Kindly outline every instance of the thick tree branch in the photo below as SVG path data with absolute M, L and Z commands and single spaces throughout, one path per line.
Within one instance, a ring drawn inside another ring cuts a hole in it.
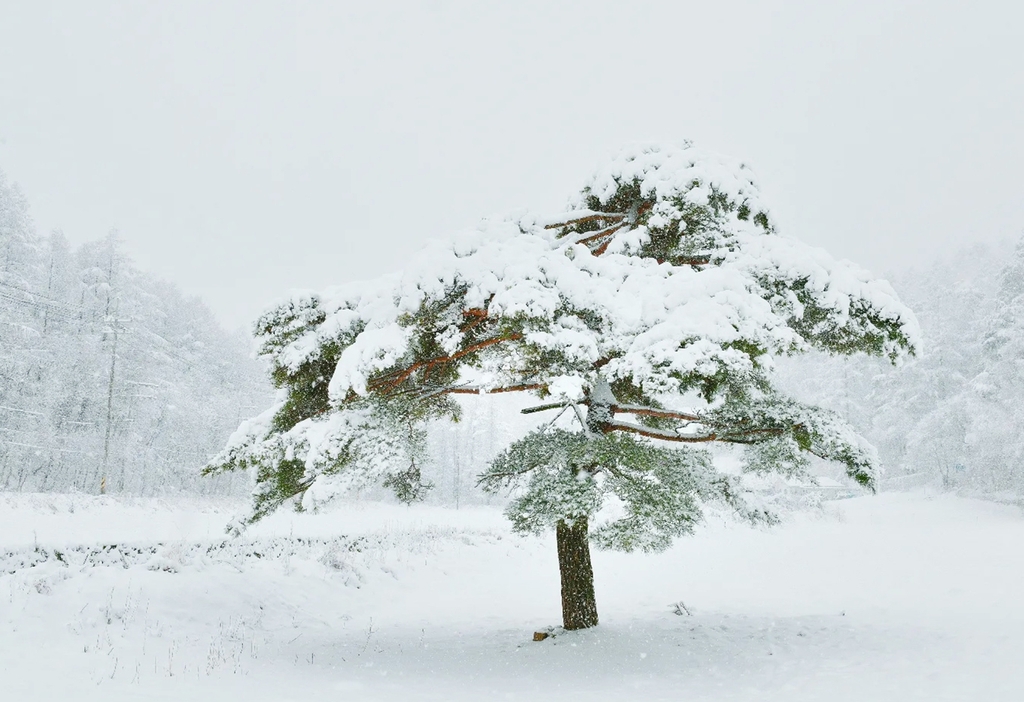
M 367 387 L 371 390 L 382 389 L 383 392 L 387 392 L 395 388 L 407 379 L 418 370 L 425 368 L 428 372 L 436 366 L 453 361 L 475 352 L 496 344 L 521 339 L 523 335 L 514 333 L 506 336 L 495 337 L 479 342 L 448 356 L 439 357 L 416 363 L 396 374 L 380 377 L 368 383 Z
M 529 414 L 548 410 L 566 407 L 567 403 L 552 403 L 528 408 L 520 410 L 522 414 Z
M 613 405 L 611 409 L 613 413 L 627 413 L 637 415 L 671 418 L 694 422 L 701 421 L 701 418 L 693 414 L 668 410 L 646 406 L 620 404 L 618 405 Z
M 472 308 L 462 312 L 463 317 L 467 318 L 467 322 L 459 328 L 462 333 L 467 333 L 480 324 L 488 319 L 488 310 L 480 308 Z
M 760 434 L 777 435 L 784 434 L 793 427 L 784 428 L 776 427 L 771 428 L 750 429 L 733 431 L 720 435 L 718 440 L 725 442 L 736 443 L 756 443 L 753 441 L 746 441 L 747 437 Z
M 546 225 L 544 229 L 556 229 L 575 224 L 580 224 L 594 221 L 603 220 L 621 221 L 627 216 L 623 213 L 593 213 L 577 218 L 568 220 L 563 222 Z
M 487 389 L 482 388 L 454 387 L 444 391 L 449 394 L 495 394 L 511 392 L 520 392 L 543 389 L 547 387 L 545 384 L 538 383 L 534 383 Z
M 488 388 L 463 386 L 449 386 L 421 388 L 414 388 L 399 394 L 413 395 L 420 400 L 440 395 L 453 394 L 475 395 L 496 394 L 514 392 L 523 392 L 547 388 L 545 384 L 536 383 L 494 388 Z
M 706 265 L 711 262 L 711 258 L 709 254 L 708 256 L 704 256 L 684 257 L 676 259 L 672 262 L 676 265 L 686 265 L 695 266 Z
M 611 236 L 620 229 L 625 226 L 625 222 L 621 222 L 605 228 L 593 233 L 589 233 L 586 237 L 580 239 L 574 242 L 576 244 L 580 244 L 587 245 L 606 236 L 610 237 Z
M 609 238 L 606 241 L 596 248 L 591 251 L 594 256 L 599 256 L 603 255 L 606 251 L 610 244 L 613 239 Z
M 600 256 L 604 254 L 608 248 L 612 240 L 610 236 L 596 248 L 591 250 L 594 256 Z M 639 207 L 634 217 L 630 221 L 634 223 L 645 213 L 653 207 L 653 203 L 649 202 L 645 202 Z M 623 226 L 629 222 L 624 221 L 618 226 Z
M 709 442 L 718 440 L 717 435 L 713 433 L 704 435 L 686 435 L 676 432 L 645 427 L 624 422 L 614 421 L 606 424 L 604 428 L 605 432 L 622 431 L 661 440 L 692 443 Z
M 693 435 L 681 434 L 677 431 L 657 429 L 614 420 L 604 426 L 604 432 L 617 431 L 623 431 L 661 440 L 692 443 L 716 441 L 727 443 L 756 443 L 756 441 L 746 439 L 752 435 L 763 434 L 779 435 L 784 433 L 787 429 L 777 428 L 752 429 L 740 431 L 735 431 L 723 434 L 714 432 L 700 435 Z

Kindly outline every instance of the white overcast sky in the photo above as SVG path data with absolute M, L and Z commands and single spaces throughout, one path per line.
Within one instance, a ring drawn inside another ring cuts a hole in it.
M 594 167 L 626 142 L 691 140 L 751 163 L 784 231 L 881 272 L 933 257 L 939 249 L 1019 235 L 1024 227 L 1024 2 L 726 2 L 375 2 L 136 2 L 0 0 L 0 168 L 27 193 L 38 230 L 61 229 L 77 244 L 118 228 L 139 264 L 204 297 L 230 326 L 246 324 L 268 304 L 294 288 L 315 288 L 398 269 L 425 239 L 473 224 L 482 216 L 519 209 L 558 211 Z

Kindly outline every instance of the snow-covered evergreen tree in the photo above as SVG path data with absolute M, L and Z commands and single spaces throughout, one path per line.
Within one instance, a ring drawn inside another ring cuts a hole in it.
M 868 353 L 895 361 L 917 344 L 917 324 L 887 283 L 778 233 L 748 167 L 686 145 L 629 149 L 595 173 L 564 215 L 492 220 L 447 242 L 434 243 L 405 273 L 298 297 L 261 317 L 256 332 L 281 394 L 266 413 L 243 424 L 208 471 L 253 467 L 258 478 L 252 520 L 297 497 L 309 508 L 354 485 L 380 481 L 406 501 L 420 497 L 426 421 L 460 414 L 453 395 L 530 392 L 543 400 L 542 409 L 576 418 L 576 428 L 541 428 L 506 447 L 479 479 L 490 490 L 514 490 L 507 514 L 518 531 L 556 530 L 562 578 L 563 621 L 567 629 L 597 624 L 589 544 L 628 550 L 665 548 L 673 537 L 691 532 L 705 502 L 723 503 L 751 522 L 771 521 L 772 516 L 746 500 L 741 478 L 718 471 L 704 445 L 714 441 L 742 445 L 748 471 L 801 474 L 810 454 L 841 463 L 851 478 L 870 488 L 877 472 L 873 451 L 835 413 L 797 402 L 776 389 L 770 376 L 774 358 L 818 348 L 832 354 Z

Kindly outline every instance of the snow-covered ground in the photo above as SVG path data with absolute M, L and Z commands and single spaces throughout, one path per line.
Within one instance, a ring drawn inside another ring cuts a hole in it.
M 240 504 L 41 495 L 0 495 L 0 696 L 5 700 L 462 700 L 1024 700 L 1024 516 L 1014 507 L 919 492 L 835 501 L 764 532 L 713 519 L 697 534 L 659 555 L 594 553 L 601 626 L 533 643 L 532 633 L 560 621 L 554 540 L 513 537 L 498 510 L 352 504 L 326 515 L 276 514 L 238 541 L 223 543 L 222 528 Z

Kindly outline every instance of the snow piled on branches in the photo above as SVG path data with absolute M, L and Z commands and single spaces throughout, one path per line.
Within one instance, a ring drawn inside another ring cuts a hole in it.
M 722 236 L 721 262 L 713 267 L 674 266 L 630 255 L 631 243 L 649 236 L 644 225 L 619 233 L 605 256 L 595 256 L 588 248 L 544 226 L 552 220 L 526 217 L 486 221 L 478 228 L 432 244 L 401 276 L 384 278 L 378 285 L 356 283 L 325 290 L 317 306 L 327 315 L 323 324 L 305 333 L 280 352 L 283 363 L 296 368 L 329 337 L 357 336 L 342 352 L 329 385 L 331 398 L 341 400 L 351 391 L 364 395 L 368 379 L 408 354 L 414 336 L 402 317 L 415 314 L 421 305 L 463 287 L 463 310 L 486 307 L 490 316 L 535 318 L 549 323 L 528 334 L 527 341 L 541 349 L 550 349 L 591 362 L 618 353 L 604 371 L 610 379 L 629 376 L 650 389 L 666 393 L 680 389 L 673 377 L 722 365 L 742 370 L 750 365 L 749 355 L 729 348 L 735 341 L 753 341 L 772 354 L 806 349 L 813 341 L 804 339 L 788 322 L 803 315 L 805 306 L 797 293 L 769 294 L 783 282 L 803 282 L 803 289 L 814 305 L 835 314 L 828 327 L 834 332 L 865 333 L 873 320 L 851 316 L 853 308 L 871 308 L 879 319 L 902 326 L 910 346 L 916 345 L 920 333 L 913 317 L 888 284 L 851 263 L 834 261 L 826 252 L 774 233 L 770 236 L 750 218 L 740 219 L 734 211 Z M 691 147 L 624 153 L 589 183 L 594 192 L 611 193 L 615 182 L 638 177 L 645 193 L 681 193 L 685 200 L 704 204 L 713 192 L 757 210 L 761 206 L 753 179 L 736 177 L 750 171 Z M 572 317 L 555 318 L 566 306 L 594 313 L 599 318 L 592 329 Z M 458 348 L 460 318 L 454 316 L 442 331 L 449 353 Z M 543 379 L 546 384 L 580 389 L 573 376 L 557 373 Z M 892 340 L 884 341 L 885 355 L 900 356 L 904 348 Z M 583 207 L 554 220 L 589 214 Z M 486 378 L 496 386 L 500 377 Z
M 775 357 L 816 348 L 835 353 L 863 351 L 896 360 L 916 348 L 920 334 L 913 316 L 888 285 L 856 266 L 778 234 L 747 166 L 684 144 L 676 146 L 644 146 L 626 150 L 597 172 L 563 214 L 545 218 L 532 215 L 486 220 L 479 227 L 433 243 L 401 274 L 302 295 L 267 313 L 256 329 L 279 386 L 289 388 L 278 406 L 238 433 L 213 467 L 259 467 L 261 488 L 267 495 L 305 494 L 322 476 L 406 474 L 409 495 L 420 490 L 416 461 L 423 442 L 415 421 L 459 413 L 449 393 L 527 388 L 562 404 L 582 402 L 601 379 L 652 402 L 697 396 L 712 411 L 740 387 L 762 388 Z M 832 454 L 844 454 L 860 482 L 872 480 L 870 452 L 843 440 Z M 805 442 L 797 435 L 798 448 L 809 450 L 814 436 Z

